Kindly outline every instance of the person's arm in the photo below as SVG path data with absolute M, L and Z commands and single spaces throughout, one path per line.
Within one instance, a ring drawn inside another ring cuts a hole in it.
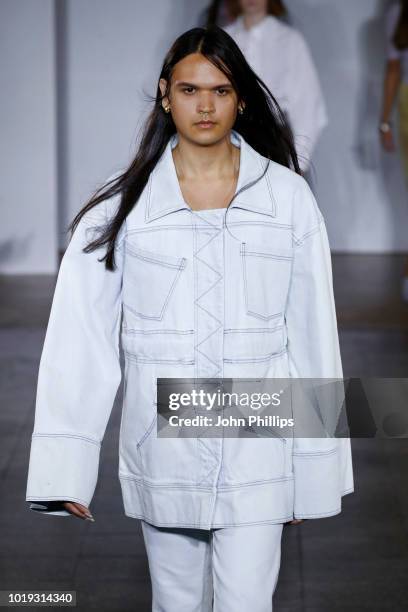
M 385 150 L 389 152 L 395 151 L 395 145 L 391 118 L 401 79 L 401 63 L 399 59 L 389 59 L 386 64 L 383 88 L 383 99 L 380 120 L 380 136 L 382 145 Z
M 285 317 L 287 326 L 289 367 L 291 377 L 305 379 L 343 379 L 343 372 L 339 344 L 333 288 L 331 258 L 328 237 L 324 220 L 311 190 L 304 179 L 299 178 L 299 185 L 294 197 L 294 216 L 293 225 L 294 255 L 291 280 Z M 294 518 L 303 518 L 335 514 L 340 511 L 342 496 L 354 490 L 350 439 L 331 437 L 295 437 L 293 459 L 295 482 L 295 497 Z M 332 386 L 328 394 L 329 402 L 324 408 L 330 427 L 330 435 L 335 433 L 337 386 Z M 303 405 L 295 405 L 294 409 L 302 419 Z M 315 416 L 310 413 L 306 418 Z M 331 396 L 334 401 L 330 403 Z
M 38 372 L 35 415 L 31 444 L 26 493 L 26 501 L 31 502 L 30 509 L 47 514 L 66 516 L 70 514 L 62 505 L 63 501 L 76 502 L 88 508 L 94 493 L 98 475 L 100 447 L 121 378 L 119 351 L 119 334 L 121 315 L 122 257 L 121 229 L 116 245 L 115 260 L 118 268 L 114 271 L 106 270 L 104 263 L 97 260 L 105 253 L 106 246 L 85 254 L 81 249 L 96 236 L 95 229 L 105 224 L 108 219 L 108 209 L 114 205 L 112 200 L 98 205 L 82 218 L 73 235 L 61 261 Z
M 382 146 L 386 151 L 391 152 L 395 150 L 394 138 L 391 119 L 401 80 L 401 53 L 395 46 L 392 40 L 398 21 L 401 9 L 399 5 L 395 4 L 390 6 L 386 14 L 385 26 L 387 41 L 387 47 L 386 52 L 387 60 L 384 73 L 382 103 L 380 118 L 380 135 Z

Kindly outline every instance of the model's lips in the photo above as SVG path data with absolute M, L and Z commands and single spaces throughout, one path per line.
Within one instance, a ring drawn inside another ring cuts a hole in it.
M 210 121 L 203 121 L 196 124 L 197 125 L 201 127 L 210 127 L 214 125 L 215 125 L 215 123 Z

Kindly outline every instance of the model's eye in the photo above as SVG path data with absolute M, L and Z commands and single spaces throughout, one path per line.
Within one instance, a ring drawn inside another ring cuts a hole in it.
M 224 88 L 220 88 L 217 90 L 220 94 L 221 95 L 226 95 L 228 92 L 228 90 Z
M 184 92 L 188 94 L 189 94 L 195 89 L 191 86 L 187 86 L 189 87 L 185 87 L 181 90 Z

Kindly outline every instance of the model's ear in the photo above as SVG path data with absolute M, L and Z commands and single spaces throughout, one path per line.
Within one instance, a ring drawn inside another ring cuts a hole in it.
M 168 98 L 165 94 L 167 86 L 167 82 L 166 79 L 162 78 L 160 78 L 159 83 L 159 87 L 161 92 L 162 98 L 162 104 L 163 108 L 167 106 L 168 106 L 169 102 Z

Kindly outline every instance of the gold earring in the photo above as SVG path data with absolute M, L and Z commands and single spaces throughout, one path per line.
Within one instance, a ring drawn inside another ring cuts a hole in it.
M 243 114 L 244 111 L 242 107 L 238 107 L 238 110 L 239 114 Z
M 170 105 L 166 105 L 168 106 L 164 107 L 165 112 L 168 113 L 170 112 Z

